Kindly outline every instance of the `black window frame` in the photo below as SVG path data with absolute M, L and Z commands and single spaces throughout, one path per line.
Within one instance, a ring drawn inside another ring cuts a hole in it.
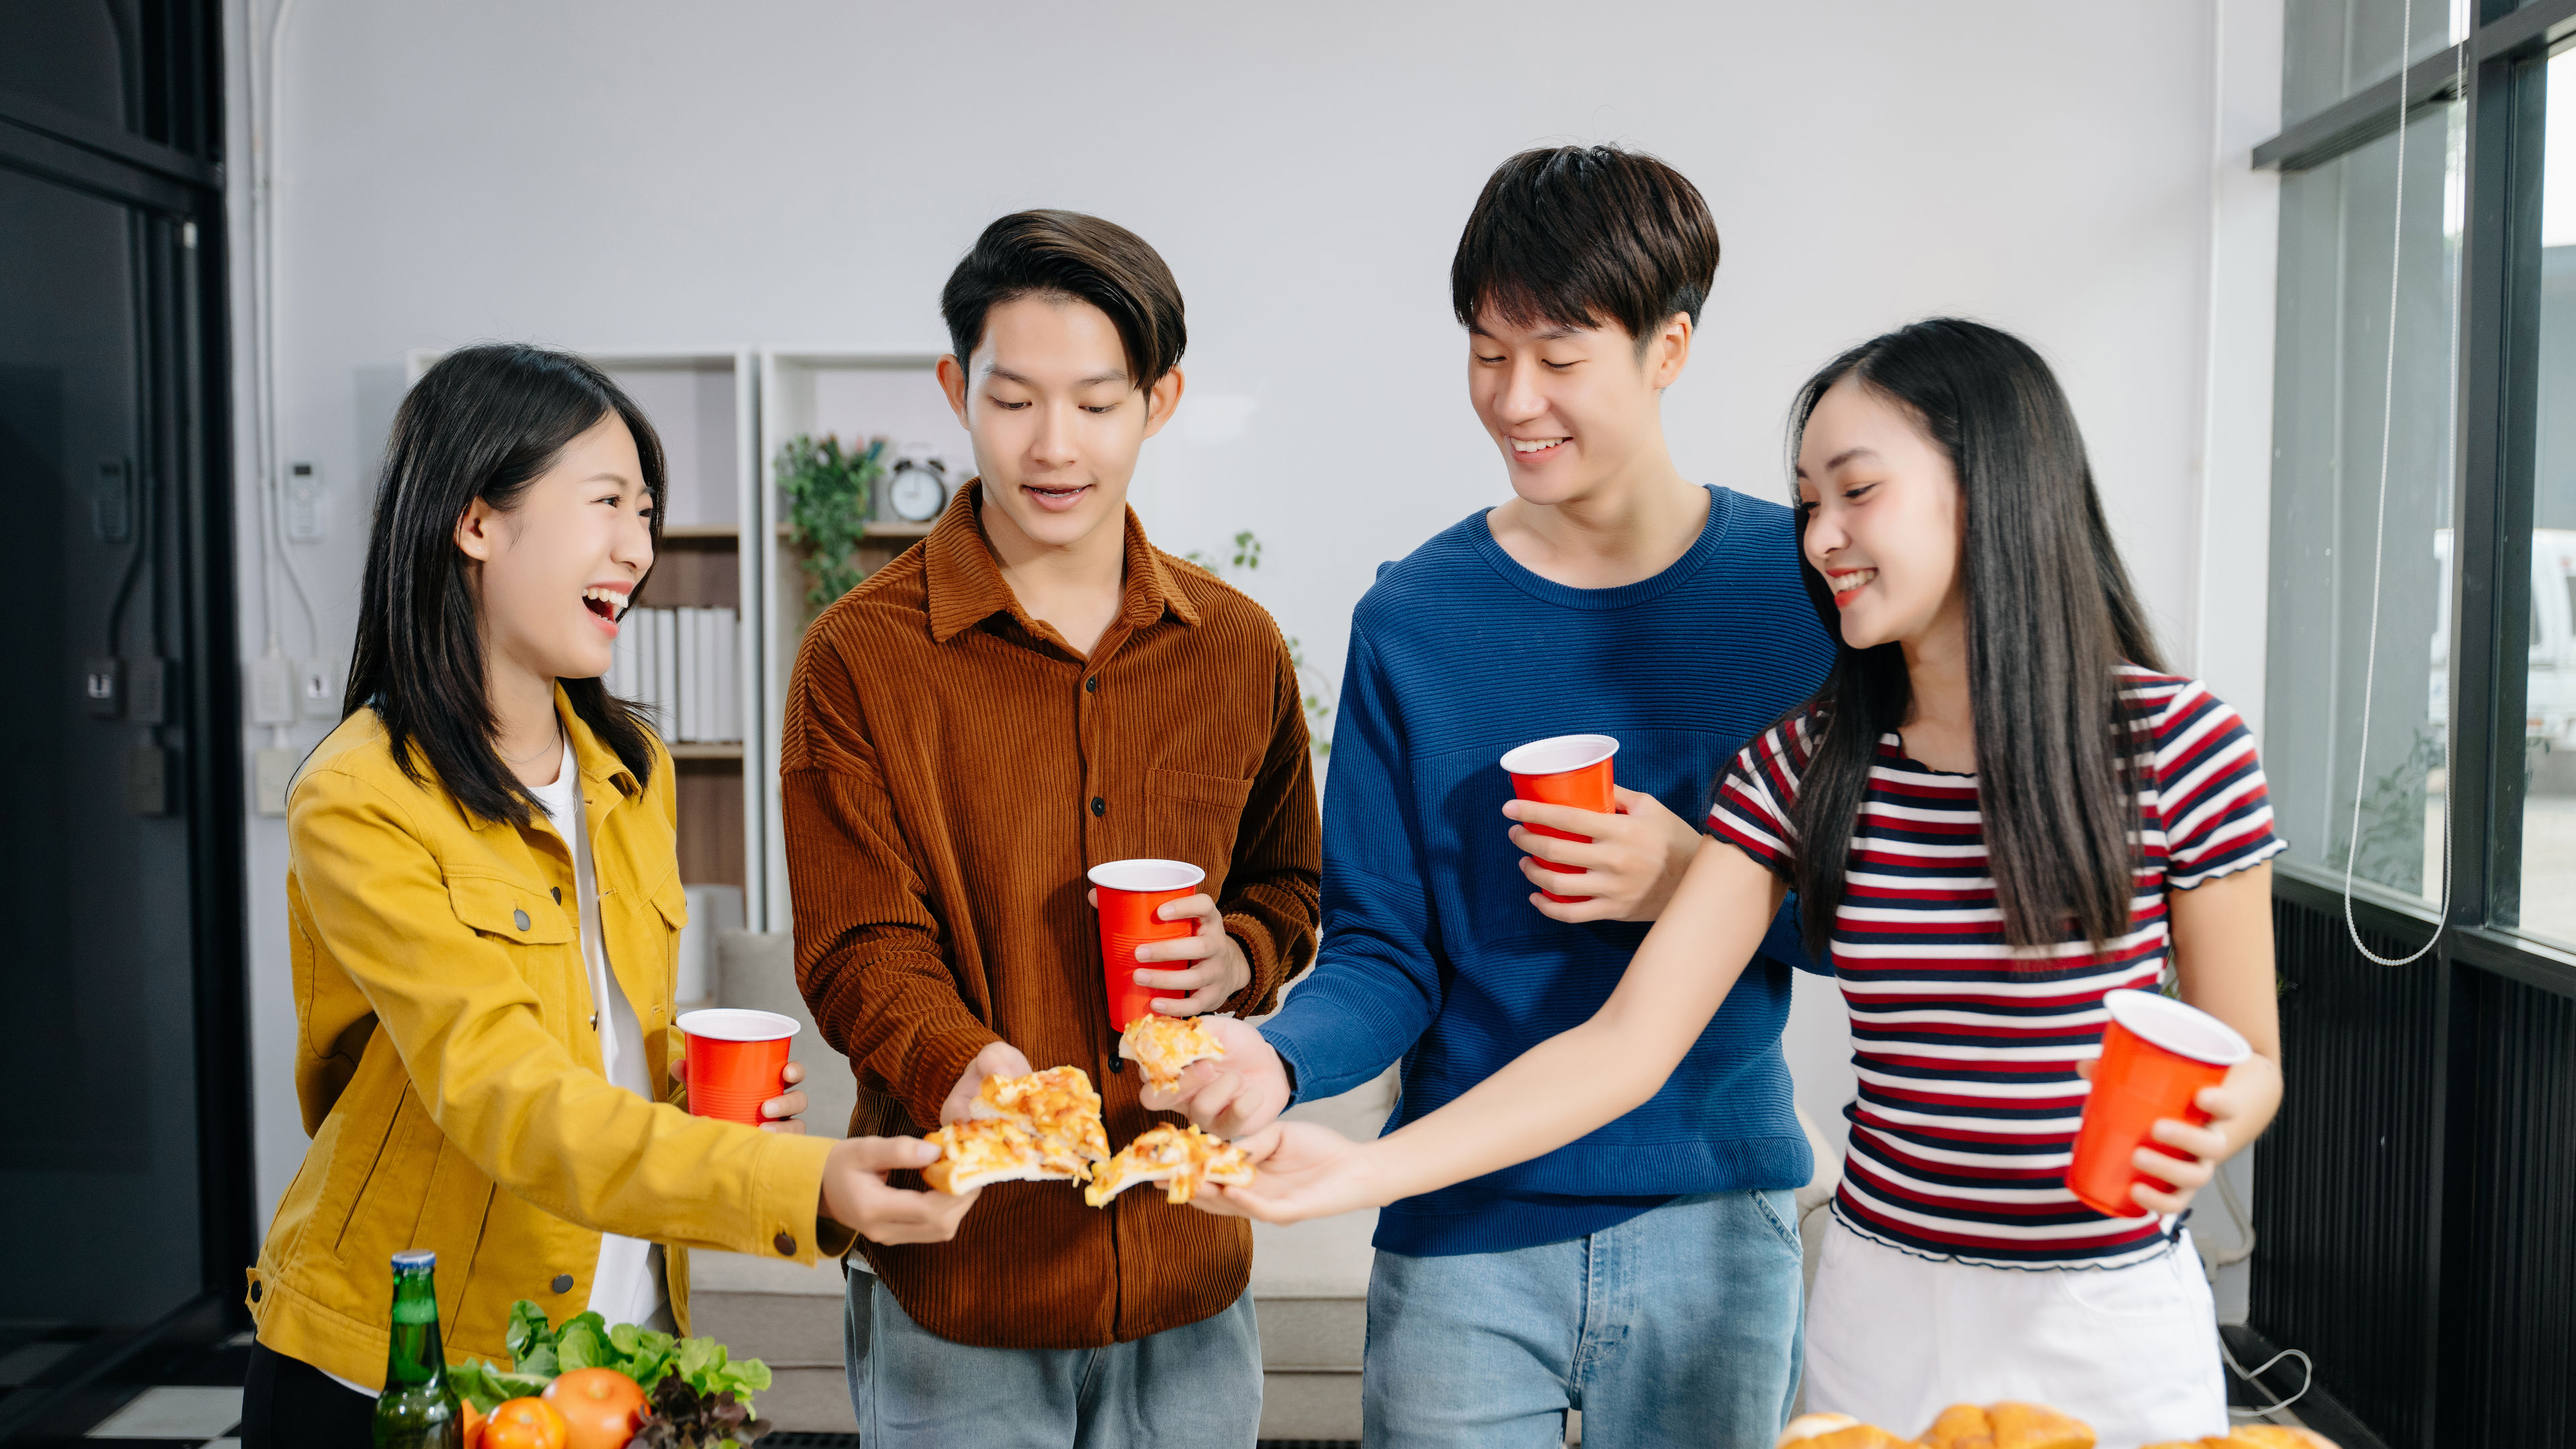
M 2539 418 L 2540 224 L 2546 81 L 2532 71 L 2576 41 L 2576 0 L 2476 0 L 2470 34 L 2286 128 L 2252 150 L 2255 168 L 2296 173 L 2340 159 L 2431 108 L 2460 103 L 2466 132 L 2455 424 L 2447 813 L 2452 842 L 2450 911 L 2307 862 L 2274 862 L 2287 1092 L 2282 1115 L 2257 1151 L 2253 1323 L 2226 1333 L 2239 1363 L 2258 1364 L 2279 1346 L 2315 1349 L 2314 1388 L 2296 1411 L 2350 1449 L 2397 1444 L 2443 1449 L 2528 1443 L 2537 1424 L 2566 1428 L 2576 1397 L 2563 1365 L 2571 1318 L 2499 1290 L 2509 1284 L 2562 1300 L 2576 1281 L 2576 1255 L 2561 1212 L 2533 1209 L 2576 1173 L 2576 1146 L 2558 1130 L 2576 1110 L 2576 952 L 2501 923 L 2519 919 L 2529 567 L 2498 568 L 2499 560 L 2527 560 L 2532 540 Z M 2346 940 L 2347 915 L 2374 951 L 2403 956 L 2442 930 L 2434 950 L 2408 967 L 2376 966 Z M 2263 1379 L 2277 1393 L 2304 1387 L 2299 1369 L 2285 1364 Z
M 177 791 L 188 823 L 199 1171 L 200 1279 L 188 1301 L 149 1326 L 100 1345 L 69 1379 L 13 1400 L 0 1415 L 0 1440 L 58 1433 L 66 1423 L 87 1422 L 130 1393 L 137 1375 L 208 1347 L 248 1326 L 242 1275 L 256 1253 L 243 887 L 244 810 L 235 574 L 222 5 L 219 0 L 154 0 L 141 6 L 134 126 L 119 127 L 14 91 L 0 89 L 0 167 L 139 209 L 180 237 L 168 280 L 165 385 L 182 399 L 165 446 L 179 500 L 185 670 L 178 697 L 184 731 Z

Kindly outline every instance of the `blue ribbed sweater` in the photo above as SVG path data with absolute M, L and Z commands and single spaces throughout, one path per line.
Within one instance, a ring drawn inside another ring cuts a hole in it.
M 1647 925 L 1556 923 L 1533 910 L 1500 807 L 1512 794 L 1499 755 L 1528 739 L 1587 731 L 1617 736 L 1616 779 L 1697 823 L 1732 754 L 1821 684 L 1833 651 L 1800 584 L 1791 513 L 1714 487 L 1707 524 L 1691 550 L 1659 575 L 1628 586 L 1591 590 L 1558 585 L 1517 564 L 1495 543 L 1480 511 L 1387 566 L 1356 608 L 1323 808 L 1322 940 L 1317 965 L 1263 1030 L 1292 1068 L 1301 1101 L 1329 1097 L 1362 1084 L 1402 1057 L 1402 1097 L 1387 1131 L 1450 1102 L 1533 1045 L 1588 1018 L 1609 996 Z M 1395 1204 L 1382 1212 L 1375 1245 L 1414 1256 L 1502 1251 L 1594 1233 L 1680 1194 L 1804 1185 L 1813 1170 L 1780 1044 L 1797 952 L 1793 909 L 1775 922 L 1764 949 L 1675 1073 L 1649 1103 L 1572 1144 L 1508 1170 Z

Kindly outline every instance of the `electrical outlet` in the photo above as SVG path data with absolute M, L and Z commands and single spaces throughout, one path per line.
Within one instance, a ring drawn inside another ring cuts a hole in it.
M 99 718 L 116 718 L 122 712 L 123 698 L 121 661 L 113 657 L 98 657 L 85 662 L 82 688 L 85 709 L 89 715 Z
M 170 814 L 169 795 L 169 752 L 159 746 L 141 745 L 129 750 L 125 780 L 128 810 L 137 816 L 158 817 Z
M 290 542 L 311 543 L 322 541 L 324 533 L 321 492 L 322 478 L 318 465 L 308 461 L 295 461 L 288 465 L 284 512 L 286 535 Z
M 126 717 L 139 725 L 159 725 L 169 723 L 168 713 L 169 661 L 156 657 L 126 661 Z
M 286 814 L 288 793 L 298 764 L 297 756 L 290 750 L 265 746 L 254 752 L 254 805 L 259 816 L 282 817 Z
M 337 720 L 341 702 L 338 660 L 330 659 L 296 660 L 295 678 L 299 707 L 304 718 Z
M 264 655 L 253 660 L 248 666 L 250 699 L 253 722 L 258 725 L 279 726 L 292 724 L 296 718 L 296 694 L 289 660 L 277 655 Z

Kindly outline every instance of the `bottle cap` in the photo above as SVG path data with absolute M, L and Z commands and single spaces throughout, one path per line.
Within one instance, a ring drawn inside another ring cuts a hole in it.
M 436 1255 L 434 1250 L 407 1250 L 392 1254 L 391 1262 L 395 1271 L 418 1271 L 434 1268 Z

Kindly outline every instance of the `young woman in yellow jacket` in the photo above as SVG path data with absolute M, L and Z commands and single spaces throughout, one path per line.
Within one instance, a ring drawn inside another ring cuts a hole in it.
M 298 1024 L 296 1083 L 312 1143 L 277 1211 L 247 1287 L 258 1330 L 246 1387 L 242 1436 L 248 1447 L 363 1444 L 387 1358 L 390 1254 L 434 1248 L 446 1352 L 506 1361 L 505 1320 L 515 1299 L 534 1299 L 558 1322 L 584 1310 L 686 1330 L 688 1247 L 812 1260 L 845 1251 L 857 1233 L 885 1243 L 947 1240 L 974 1197 L 895 1190 L 883 1176 L 936 1155 L 918 1139 L 801 1137 L 802 1092 L 770 1100 L 765 1130 L 688 1115 L 680 1098 L 673 1007 L 676 936 L 686 916 L 675 853 L 672 760 L 650 728 L 602 686 L 620 616 L 654 559 L 665 467 L 654 430 L 610 379 L 577 357 L 501 344 L 452 353 L 428 371 L 399 409 L 379 489 L 343 722 L 308 758 L 290 795 L 289 921 Z

